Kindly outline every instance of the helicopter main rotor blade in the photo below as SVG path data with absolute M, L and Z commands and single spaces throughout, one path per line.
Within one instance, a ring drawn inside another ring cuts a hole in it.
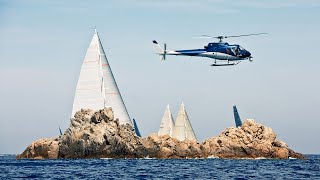
M 199 38 L 210 39 L 214 38 L 214 37 L 207 35 L 200 35 L 202 36 L 192 37 L 195 38 Z
M 199 37 L 193 37 L 196 38 L 201 38 L 212 39 L 214 38 L 222 40 L 222 39 L 229 38 L 238 37 L 251 36 L 258 35 L 269 34 L 267 33 L 256 33 L 254 34 L 249 34 L 241 35 L 225 36 L 214 36 L 206 35 L 202 35 Z
M 258 35 L 269 34 L 267 33 L 256 33 L 254 34 L 248 34 L 242 35 L 228 36 L 222 36 L 224 38 L 237 37 L 251 36 Z M 214 37 L 216 38 L 220 38 L 221 36 L 217 36 L 219 37 Z
M 205 37 L 212 38 L 212 36 L 208 35 L 201 35 L 201 37 Z

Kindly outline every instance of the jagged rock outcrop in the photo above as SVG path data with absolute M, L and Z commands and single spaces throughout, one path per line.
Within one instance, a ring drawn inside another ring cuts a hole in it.
M 241 127 L 235 128 L 236 127 L 228 128 L 217 137 L 210 138 L 203 142 L 203 146 L 208 150 L 208 155 L 223 158 L 256 158 L 260 157 L 271 158 L 278 158 L 282 159 L 291 157 L 298 158 L 304 158 L 301 154 L 295 152 L 288 148 L 287 144 L 280 140 L 276 139 L 276 135 L 269 126 L 267 127 L 255 122 L 254 120 L 249 119 L 243 123 Z
M 203 151 L 204 149 L 202 145 L 195 141 L 189 140 L 180 141 L 167 135 L 158 136 L 157 134 L 153 134 L 143 139 L 142 143 L 145 148 L 147 152 L 151 152 L 153 153 L 148 153 L 148 157 L 159 158 L 199 158 L 204 157 L 203 155 Z
M 107 108 L 98 111 L 84 110 L 78 111 L 71 120 L 71 124 L 59 140 L 59 157 L 64 158 L 98 158 L 102 157 L 107 158 L 124 158 L 137 157 L 136 151 L 141 145 L 141 139 L 135 133 L 133 128 L 128 124 L 124 125 L 120 125 L 118 119 L 114 119 L 113 113 L 111 108 Z
M 59 145 L 58 144 L 58 138 L 51 138 L 53 139 L 47 138 L 43 138 L 34 142 L 26 148 L 26 149 L 22 154 L 18 155 L 17 154 L 17 159 L 25 158 L 36 159 L 54 159 L 58 158 Z
M 205 158 L 209 157 L 232 158 L 256 158 L 260 157 L 273 158 L 279 158 L 281 159 L 290 157 L 299 158 L 304 158 L 302 154 L 296 153 L 292 150 L 283 142 L 276 139 L 276 135 L 271 128 L 259 124 L 252 120 L 247 120 L 241 127 L 235 128 L 228 128 L 217 137 L 209 138 L 201 144 L 195 141 L 189 140 L 180 141 L 167 135 L 160 136 L 153 134 L 145 138 L 141 138 L 136 135 L 133 128 L 128 124 L 124 125 L 120 125 L 118 119 L 114 119 L 113 113 L 111 108 L 106 108 L 98 111 L 84 110 L 78 111 L 71 120 L 70 126 L 62 135 L 57 138 L 51 139 L 41 139 L 32 143 L 23 153 L 17 156 L 17 159 L 24 158 L 36 159 L 53 158 L 147 158 Z

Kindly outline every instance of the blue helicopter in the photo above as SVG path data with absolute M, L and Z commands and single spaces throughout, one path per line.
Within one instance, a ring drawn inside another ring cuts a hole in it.
M 215 38 L 219 40 L 219 42 L 210 43 L 202 49 L 179 50 L 168 50 L 165 43 L 163 50 L 156 40 L 152 40 L 158 52 L 156 54 L 160 55 L 162 60 L 166 60 L 166 56 L 169 55 L 184 56 L 205 57 L 215 59 L 215 63 L 210 66 L 230 66 L 239 64 L 241 61 L 246 60 L 253 61 L 252 58 L 251 53 L 240 46 L 236 44 L 232 45 L 222 41 L 223 39 L 230 38 L 248 36 L 267 34 L 268 33 L 259 33 L 255 34 L 251 34 L 231 36 L 213 36 L 203 35 L 198 38 L 204 38 L 213 39 Z M 221 61 L 218 64 L 217 60 Z

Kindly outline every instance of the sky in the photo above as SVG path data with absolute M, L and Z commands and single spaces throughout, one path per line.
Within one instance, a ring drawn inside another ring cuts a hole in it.
M 69 127 L 74 94 L 82 62 L 94 32 L 93 27 L 97 29 L 121 93 L 131 118 L 135 118 L 144 137 L 158 131 L 161 119 L 167 105 L 170 104 L 174 119 L 177 115 L 180 104 L 184 103 L 194 130 L 199 141 L 218 135 L 226 128 L 234 126 L 232 106 L 236 104 L 242 120 L 249 118 L 272 128 L 281 140 L 287 143 L 293 150 L 307 154 L 320 154 L 320 148 L 320 120 L 318 112 L 320 108 L 320 63 L 319 59 L 320 23 L 320 2 L 315 0 L 271 0 L 266 2 L 250 0 L 201 0 L 177 1 L 124 0 L 92 1 L 74 0 L 0 0 L 0 154 L 20 154 L 31 142 L 44 137 L 55 137 L 59 135 L 59 126 L 64 130 Z M 265 32 L 269 35 L 228 39 L 229 44 L 239 44 L 251 52 L 254 62 L 243 62 L 236 66 L 228 67 L 211 67 L 213 60 L 206 58 L 168 56 L 166 61 L 161 61 L 155 53 L 152 40 L 157 40 L 160 44 L 167 43 L 167 49 L 184 49 L 201 48 L 212 40 L 194 39 L 193 37 L 205 34 L 214 36 L 247 34 Z

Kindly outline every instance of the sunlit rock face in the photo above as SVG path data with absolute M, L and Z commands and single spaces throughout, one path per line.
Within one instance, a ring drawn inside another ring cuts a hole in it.
M 280 140 L 276 139 L 277 136 L 270 127 L 267 127 L 261 124 L 257 123 L 253 119 L 249 119 L 243 123 L 241 127 L 236 128 L 234 127 L 225 129 L 218 137 L 213 137 L 208 139 L 203 142 L 203 146 L 208 150 L 208 155 L 223 158 L 257 158 L 261 157 L 270 158 L 280 158 L 280 159 L 292 157 L 297 158 L 304 158 L 301 154 L 295 152 L 288 148 L 287 144 Z
M 71 120 L 71 124 L 59 140 L 59 157 L 64 158 L 81 158 L 106 157 L 111 158 L 132 157 L 136 157 L 135 149 L 140 149 L 136 146 L 141 146 L 141 139 L 136 135 L 134 130 L 130 124 L 124 124 L 120 125 L 119 120 L 114 118 L 113 112 L 111 108 L 106 108 L 98 111 L 86 110 L 78 111 Z
M 59 147 L 58 142 L 58 138 L 43 138 L 36 141 L 29 145 L 23 153 L 16 156 L 18 157 L 15 158 L 20 159 L 24 158 L 33 159 L 54 159 L 58 158 Z
M 118 119 L 115 119 L 112 108 L 105 108 L 97 111 L 85 109 L 76 112 L 74 118 L 71 119 L 70 126 L 61 136 L 51 139 L 44 138 L 36 141 L 29 145 L 23 153 L 17 156 L 17 159 L 26 158 L 32 159 L 63 158 L 206 158 L 210 157 L 229 158 L 258 158 L 262 157 L 283 159 L 291 157 L 296 158 L 305 158 L 300 154 L 288 148 L 287 144 L 277 139 L 275 133 L 270 128 L 255 122 L 254 120 L 248 120 L 243 123 L 241 127 L 226 128 L 218 137 L 213 137 L 206 140 L 202 143 L 198 143 L 197 141 L 188 139 L 181 141 L 168 135 L 157 136 L 159 134 L 153 134 L 147 137 L 143 138 L 137 136 L 132 126 L 128 124 L 120 124 Z

